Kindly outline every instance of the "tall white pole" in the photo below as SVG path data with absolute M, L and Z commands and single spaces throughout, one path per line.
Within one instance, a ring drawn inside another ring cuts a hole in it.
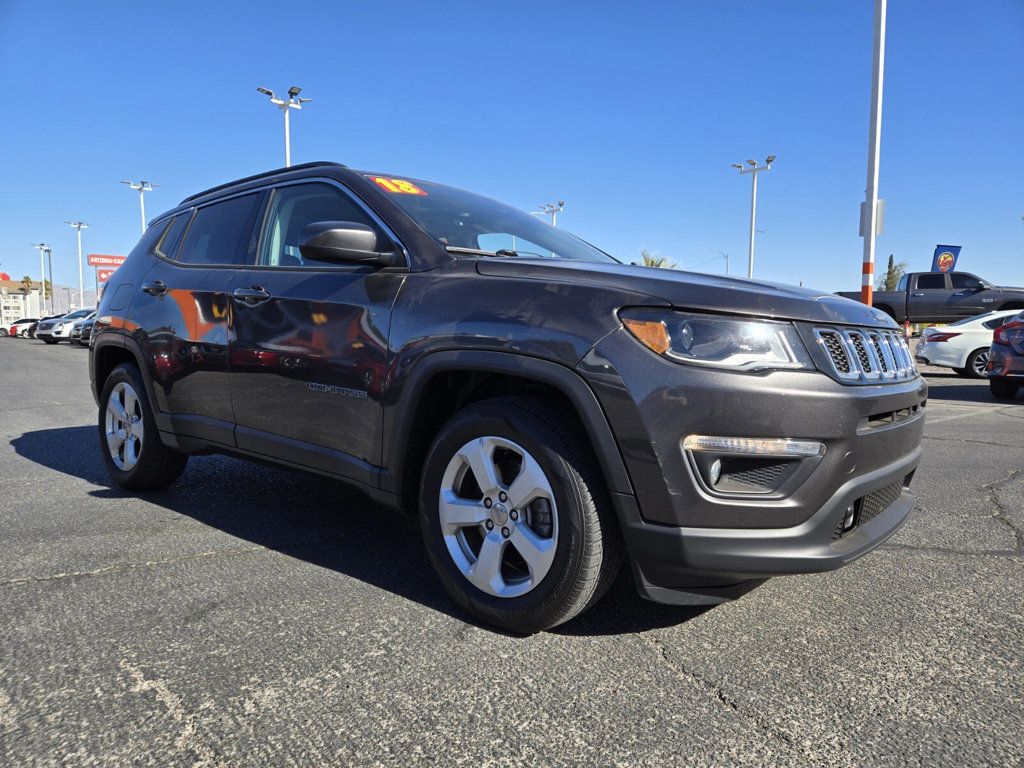
M 753 278 L 755 239 L 756 218 L 757 172 L 751 174 L 752 178 L 752 190 L 748 257 L 748 278 Z
M 140 204 L 141 226 L 142 234 L 145 234 L 147 227 L 146 217 L 145 213 L 144 196 L 145 189 L 143 184 L 140 184 L 139 190 L 140 198 Z
M 284 132 L 285 154 L 285 167 L 290 167 L 290 124 L 289 117 L 290 109 L 287 103 L 282 108 L 284 115 Z
M 76 227 L 77 233 L 78 260 L 79 272 L 79 309 L 84 308 L 84 280 L 82 254 L 82 247 L 81 226 Z
M 880 152 L 884 66 L 885 31 L 887 6 L 887 0 L 876 0 L 875 5 L 873 53 L 873 66 L 866 197 L 864 223 L 864 244 L 862 270 L 862 282 L 861 301 L 870 306 L 873 301 L 873 293 L 875 246 L 878 206 L 878 169 L 880 158 Z
M 45 270 L 44 260 L 45 252 L 45 247 L 40 247 L 41 280 L 40 283 L 40 317 L 45 316 L 45 306 L 46 293 Z

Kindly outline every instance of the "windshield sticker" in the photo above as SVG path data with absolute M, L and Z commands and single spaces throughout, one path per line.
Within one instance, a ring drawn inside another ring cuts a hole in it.
M 427 193 L 411 182 L 403 179 L 372 176 L 371 179 L 380 186 L 387 191 L 394 194 L 407 194 L 425 196 Z

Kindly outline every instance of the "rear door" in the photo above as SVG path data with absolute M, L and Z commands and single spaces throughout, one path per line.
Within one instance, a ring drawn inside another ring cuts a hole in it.
M 264 195 L 263 191 L 231 197 L 179 215 L 170 223 L 154 249 L 155 264 L 139 285 L 130 309 L 129 333 L 141 343 L 153 382 L 158 409 L 167 416 L 175 433 L 229 446 L 234 444 L 234 420 L 229 389 L 227 356 L 230 315 L 228 291 L 239 266 L 256 251 L 256 225 Z
M 231 388 L 237 447 L 372 484 L 380 457 L 382 399 L 392 306 L 404 279 L 403 271 L 376 270 L 372 267 L 305 260 L 299 250 L 300 234 L 306 225 L 320 221 L 360 222 L 377 230 L 378 236 L 395 239 L 367 208 L 350 193 L 329 181 L 307 181 L 278 186 L 270 192 L 256 258 L 237 274 L 232 295 L 233 336 L 230 347 Z
M 915 284 L 912 288 L 908 300 L 908 308 L 911 321 L 916 322 L 931 322 L 943 320 L 947 313 L 946 303 L 949 294 L 948 283 L 948 277 L 946 273 L 935 272 L 933 273 L 921 273 L 915 276 Z

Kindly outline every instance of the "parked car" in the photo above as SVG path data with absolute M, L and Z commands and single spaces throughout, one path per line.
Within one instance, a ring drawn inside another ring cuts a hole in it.
M 196 194 L 157 218 L 107 285 L 96 319 L 89 362 L 103 459 L 114 483 L 136 491 L 166 486 L 180 476 L 191 453 L 226 452 L 346 480 L 382 503 L 417 512 L 425 547 L 442 584 L 458 604 L 482 621 L 516 632 L 535 632 L 568 620 L 599 599 L 626 558 L 642 596 L 667 603 L 719 602 L 738 596 L 767 576 L 833 570 L 871 551 L 901 527 L 914 503 L 908 490 L 919 460 L 927 387 L 891 318 L 859 303 L 806 289 L 624 264 L 560 228 L 496 201 L 439 184 L 315 163 L 255 176 Z
M 69 335 L 69 343 L 76 344 L 82 346 L 87 346 L 87 342 L 83 344 L 82 339 L 82 335 L 85 324 L 94 320 L 96 313 L 94 311 L 85 317 L 74 322 Z
M 7 335 L 14 337 L 19 337 L 26 338 L 29 336 L 31 327 L 39 320 L 35 318 L 23 318 L 12 323 L 7 330 Z
M 887 313 L 899 323 L 945 323 L 991 311 L 1024 310 L 1024 288 L 998 287 L 972 274 L 964 272 L 914 272 L 903 275 L 896 291 L 876 291 L 873 297 L 873 306 Z M 859 292 L 838 292 L 841 296 L 859 300 Z
M 28 327 L 27 337 L 32 338 L 36 338 L 35 334 L 39 324 L 40 323 L 50 320 L 54 320 L 63 317 L 63 313 L 58 315 L 48 316 L 41 318 Z
M 1024 311 L 1010 321 L 995 329 L 990 350 L 986 374 L 989 378 L 991 393 L 997 399 L 1013 400 L 1024 383 Z
M 95 313 L 89 318 L 82 322 L 79 335 L 77 340 L 80 345 L 84 347 L 89 347 L 95 320 Z
M 1015 310 L 984 313 L 945 325 L 924 328 L 915 352 L 916 361 L 932 365 L 951 368 L 960 376 L 971 378 L 985 378 L 989 347 L 991 343 L 993 330 L 1014 318 L 1019 313 Z
M 75 322 L 95 312 L 95 308 L 83 308 L 53 319 L 44 320 L 40 321 L 35 330 L 35 337 L 42 340 L 48 344 L 55 344 L 62 340 L 69 340 Z

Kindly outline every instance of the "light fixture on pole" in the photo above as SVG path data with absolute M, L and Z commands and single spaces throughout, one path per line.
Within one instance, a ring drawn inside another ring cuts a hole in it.
M 129 180 L 122 180 L 121 184 L 126 184 L 133 190 L 137 190 L 139 194 L 141 225 L 141 230 L 144 235 L 147 228 L 147 222 L 145 213 L 144 194 L 152 190 L 159 185 L 147 181 L 141 180 L 138 182 L 133 182 Z
M 40 269 L 41 273 L 40 288 L 40 302 L 39 312 L 42 317 L 45 313 L 46 301 L 47 293 L 46 289 L 45 270 L 44 257 L 49 248 L 48 244 L 42 243 L 38 243 L 31 246 L 39 250 L 40 254 Z M 53 298 L 51 289 L 50 296 L 50 305 L 52 311 Z
M 88 228 L 88 224 L 80 221 L 65 221 L 65 223 L 75 229 L 77 234 L 78 259 L 79 275 L 79 309 L 84 308 L 84 281 L 82 255 L 82 248 L 81 229 Z
M 274 92 L 264 87 L 258 87 L 257 91 L 269 97 L 271 103 L 281 109 L 284 114 L 285 167 L 290 167 L 291 163 L 290 142 L 290 124 L 289 117 L 291 109 L 301 110 L 303 104 L 313 100 L 309 98 L 299 98 L 298 95 L 302 89 L 296 85 L 289 88 L 287 100 L 277 97 Z
M 539 205 L 540 210 L 531 212 L 531 215 L 545 216 L 550 215 L 551 217 L 551 225 L 556 227 L 557 215 L 558 213 L 564 210 L 565 201 L 560 200 L 555 203 L 547 203 Z
M 752 174 L 751 212 L 750 221 L 748 259 L 748 279 L 753 277 L 756 217 L 757 181 L 757 173 L 769 170 L 777 155 L 768 155 L 764 165 L 760 165 L 754 160 L 750 159 L 746 160 L 748 168 L 739 163 L 731 164 L 731 167 L 738 169 L 740 174 Z

